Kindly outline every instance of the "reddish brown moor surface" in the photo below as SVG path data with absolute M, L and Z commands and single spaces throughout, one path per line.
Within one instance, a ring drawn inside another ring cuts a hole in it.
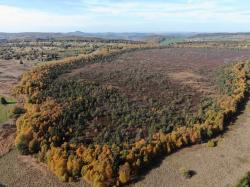
M 124 54 L 120 56 L 112 62 L 101 63 L 88 65 L 82 68 L 74 70 L 63 77 L 67 79 L 70 77 L 73 78 L 93 81 L 105 86 L 114 87 L 118 89 L 121 93 L 142 105 L 146 105 L 149 100 L 152 99 L 157 101 L 164 105 L 173 102 L 174 98 L 178 98 L 173 103 L 181 108 L 188 103 L 181 100 L 189 101 L 193 112 L 196 110 L 199 102 L 205 96 L 216 96 L 218 92 L 215 85 L 216 71 L 224 64 L 236 60 L 250 57 L 250 50 L 212 49 L 201 48 L 197 49 L 187 48 L 169 48 L 165 49 L 155 49 L 143 51 L 138 51 Z
M 246 51 L 237 51 L 222 49 L 162 49 L 160 50 L 156 49 L 131 53 L 122 55 L 112 62 L 89 65 L 71 72 L 67 76 L 63 75 L 64 78 L 69 78 L 84 79 L 98 82 L 102 85 L 107 85 L 118 88 L 120 92 L 132 99 L 145 104 L 147 100 L 143 100 L 143 97 L 154 98 L 166 104 L 173 99 L 175 92 L 173 90 L 181 92 L 186 95 L 189 95 L 195 106 L 195 102 L 198 102 L 201 96 L 212 94 L 216 95 L 217 91 L 213 84 L 215 78 L 214 73 L 224 62 L 228 62 L 238 58 L 246 58 L 250 56 L 250 52 Z M 6 175 L 1 175 L 1 181 L 7 183 L 13 184 L 13 181 L 8 178 Z M 27 181 L 18 179 L 20 186 L 26 186 Z M 4 173 L 12 173 L 11 169 L 7 168 Z M 37 181 L 31 180 L 27 182 L 32 183 Z M 6 159 L 1 162 L 6 164 Z M 11 167 L 14 170 L 13 173 L 18 173 Z M 39 170 L 39 175 L 42 175 Z M 157 81 L 164 81 L 161 83 Z M 7 155 L 4 159 L 8 158 Z M 172 95 L 173 97 L 168 97 Z M 8 176 L 13 176 L 12 174 Z

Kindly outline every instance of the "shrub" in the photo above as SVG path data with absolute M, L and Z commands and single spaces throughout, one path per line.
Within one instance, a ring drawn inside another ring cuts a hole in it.
M 8 104 L 7 100 L 3 97 L 1 97 L 1 101 L 0 99 L 1 104 L 5 105 Z
M 37 153 L 38 152 L 40 147 L 39 142 L 35 139 L 33 139 L 33 140 L 29 142 L 29 145 L 28 149 L 29 147 L 29 152 L 32 153 Z
M 120 167 L 119 172 L 119 178 L 120 182 L 124 184 L 128 182 L 130 178 L 130 173 L 131 171 L 129 163 L 126 163 Z
M 216 147 L 217 146 L 217 142 L 213 140 L 209 140 L 207 143 L 207 146 L 210 147 Z
M 20 136 L 17 143 L 16 142 L 16 146 L 18 150 L 20 153 L 20 154 L 25 155 L 29 154 L 29 148 L 28 143 L 25 137 L 26 136 Z
M 16 115 L 20 115 L 24 113 L 25 113 L 25 109 L 21 107 L 15 106 L 13 109 L 12 113 Z
M 182 176 L 187 179 L 189 179 L 193 176 L 195 175 L 195 171 L 191 170 L 188 170 L 184 168 L 181 168 L 180 173 L 181 171 Z
M 250 172 L 248 172 L 246 176 L 240 180 L 238 184 L 237 183 L 236 187 L 249 187 L 250 185 Z

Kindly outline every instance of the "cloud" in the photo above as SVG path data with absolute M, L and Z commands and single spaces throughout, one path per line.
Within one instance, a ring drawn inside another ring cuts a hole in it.
M 62 15 L 54 13 L 41 11 L 37 10 L 24 9 L 22 8 L 4 5 L 0 5 L 0 29 L 2 32 L 7 31 L 7 32 L 18 31 L 57 31 L 61 29 L 70 28 L 76 28 L 88 26 L 90 22 L 90 18 L 87 17 L 83 15 Z
M 6 5 L 0 5 L 0 31 L 65 31 L 82 30 L 88 32 L 102 32 L 107 31 L 124 32 L 137 31 L 141 32 L 162 31 L 191 31 L 204 31 L 208 30 L 221 31 L 230 31 L 234 30 L 245 31 L 250 30 L 250 16 L 248 3 L 243 5 L 236 0 L 177 0 L 179 1 L 159 0 L 154 1 L 148 0 L 89 0 L 64 0 L 58 1 L 60 9 L 49 5 L 53 1 L 44 0 L 43 12 L 38 6 L 25 7 L 21 7 Z
M 155 1 L 130 1 L 132 0 L 124 1 L 103 1 L 95 0 L 94 3 L 90 1 L 84 3 L 88 3 L 88 11 L 94 14 L 103 16 L 105 15 L 124 16 L 138 18 L 142 18 L 145 20 L 151 20 L 155 21 L 164 20 L 179 20 L 187 22 L 191 22 L 220 21 L 228 22 L 249 23 L 250 16 L 246 13 L 250 10 L 246 9 L 245 11 L 242 7 L 237 8 L 237 1 L 233 0 L 220 0 L 222 1 L 214 0 L 188 0 L 185 2 L 177 2 Z

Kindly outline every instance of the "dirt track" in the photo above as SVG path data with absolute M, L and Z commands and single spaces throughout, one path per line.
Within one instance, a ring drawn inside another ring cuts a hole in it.
M 230 127 L 230 128 L 219 141 L 218 146 L 213 148 L 208 148 L 206 144 L 193 146 L 192 147 L 183 149 L 176 153 L 169 156 L 164 159 L 159 167 L 150 171 L 143 180 L 131 186 L 134 187 L 206 187 L 232 187 L 236 185 L 238 180 L 244 176 L 250 169 L 250 127 L 250 101 L 249 101 L 244 112 L 239 116 L 234 125 Z M 184 179 L 180 171 L 181 167 L 195 171 L 197 173 L 190 179 Z

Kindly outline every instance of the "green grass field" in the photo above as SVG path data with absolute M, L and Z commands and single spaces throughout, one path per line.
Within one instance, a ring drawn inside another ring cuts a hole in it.
M 183 42 L 185 38 L 181 37 L 177 37 L 173 38 L 167 38 L 160 43 L 161 46 L 165 46 L 176 43 L 181 42 Z
M 11 117 L 13 108 L 14 108 L 16 102 L 15 100 L 11 98 L 6 98 L 5 96 L 6 101 L 7 99 L 8 104 L 6 105 L 0 104 L 0 124 L 1 124 L 6 121 Z

